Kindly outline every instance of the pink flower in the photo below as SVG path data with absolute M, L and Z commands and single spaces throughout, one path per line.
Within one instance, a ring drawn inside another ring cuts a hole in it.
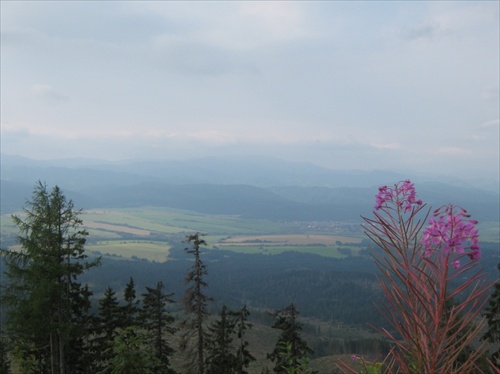
M 422 201 L 416 198 L 416 192 L 413 184 L 409 179 L 403 182 L 400 182 L 392 187 L 384 186 L 379 187 L 379 192 L 376 196 L 376 204 L 374 208 L 376 210 L 383 208 L 387 208 L 391 203 L 399 208 L 403 208 L 405 213 L 412 211 L 414 205 L 422 205 Z
M 352 361 L 357 361 L 361 359 L 361 358 L 355 355 L 352 355 L 351 358 Z
M 471 260 L 475 260 L 479 259 L 481 255 L 479 246 L 478 231 L 475 226 L 478 222 L 475 220 L 470 220 L 468 215 L 465 209 L 450 204 L 442 207 L 434 211 L 433 217 L 429 218 L 429 226 L 424 230 L 421 242 L 425 246 L 424 256 L 429 257 L 432 252 L 439 250 L 446 254 L 462 254 L 471 251 L 467 254 Z M 457 260 L 451 262 L 456 269 L 461 265 Z

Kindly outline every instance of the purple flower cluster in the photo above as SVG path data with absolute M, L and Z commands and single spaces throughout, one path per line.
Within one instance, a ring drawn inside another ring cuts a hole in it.
M 476 228 L 477 221 L 469 219 L 470 215 L 468 215 L 465 209 L 450 204 L 437 209 L 429 220 L 429 226 L 423 231 L 422 243 L 425 248 L 425 254 L 428 258 L 433 251 L 440 249 L 446 254 L 450 253 L 463 254 L 467 250 L 469 251 L 468 256 L 471 260 L 478 260 L 481 256 L 479 245 L 478 231 Z M 456 269 L 460 266 L 459 260 L 451 262 Z
M 416 199 L 416 193 L 414 185 L 410 180 L 406 180 L 403 182 L 401 182 L 392 187 L 387 186 L 383 186 L 379 187 L 379 192 L 376 196 L 376 204 L 374 208 L 376 211 L 382 208 L 388 206 L 388 203 L 395 203 L 399 208 L 404 207 L 404 213 L 411 211 L 414 205 L 422 205 L 422 201 Z

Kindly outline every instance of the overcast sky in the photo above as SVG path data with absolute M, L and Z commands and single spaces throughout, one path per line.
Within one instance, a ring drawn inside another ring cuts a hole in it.
M 269 155 L 289 160 L 311 162 L 334 169 L 383 169 L 413 172 L 429 172 L 463 176 L 485 176 L 499 179 L 499 1 L 277 2 L 1 1 L 1 152 L 41 159 L 83 157 L 113 160 L 132 158 L 194 158 L 206 156 Z

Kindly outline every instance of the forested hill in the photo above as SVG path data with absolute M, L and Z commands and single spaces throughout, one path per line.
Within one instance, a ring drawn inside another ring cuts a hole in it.
M 489 190 L 493 185 L 483 183 L 481 188 L 464 183 L 436 181 L 431 178 L 416 177 L 389 172 L 361 172 L 333 171 L 306 164 L 293 163 L 272 159 L 267 160 L 239 161 L 208 159 L 192 161 L 146 162 L 110 163 L 72 160 L 44 162 L 2 155 L 1 184 L 1 213 L 10 213 L 19 209 L 30 195 L 35 182 L 41 180 L 50 185 L 58 185 L 82 208 L 153 206 L 165 206 L 214 214 L 233 214 L 248 218 L 291 220 L 359 220 L 359 215 L 370 213 L 377 186 L 411 178 L 416 182 L 419 196 L 434 207 L 451 202 L 468 208 L 477 219 L 499 221 L 499 193 Z

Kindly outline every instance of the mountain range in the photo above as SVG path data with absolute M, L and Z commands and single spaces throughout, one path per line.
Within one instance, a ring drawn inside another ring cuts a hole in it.
M 35 183 L 40 180 L 49 186 L 58 185 L 75 203 L 75 207 L 90 208 L 152 206 L 165 206 L 196 211 L 209 214 L 232 214 L 250 218 L 290 220 L 358 220 L 361 214 L 368 214 L 373 207 L 378 185 L 392 184 L 405 179 L 414 181 L 420 197 L 434 207 L 449 203 L 464 206 L 478 219 L 499 221 L 500 202 L 498 183 L 493 177 L 491 181 L 444 180 L 438 176 L 410 175 L 389 171 L 342 171 L 326 169 L 307 163 L 295 163 L 272 158 L 259 157 L 235 159 L 209 158 L 186 160 L 134 160 L 113 162 L 87 159 L 72 159 L 43 161 L 1 154 L 1 178 L 0 205 L 2 214 L 19 210 L 31 195 Z

